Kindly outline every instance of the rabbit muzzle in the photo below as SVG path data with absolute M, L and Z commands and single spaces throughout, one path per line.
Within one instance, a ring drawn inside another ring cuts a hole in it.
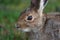
M 34 27 L 30 28 L 32 27 L 21 28 L 19 25 L 15 25 L 18 31 L 27 32 L 36 32 L 40 30 L 40 28 L 38 27 Z
M 15 25 L 16 29 L 20 30 L 18 31 L 26 32 L 30 32 L 31 30 L 32 29 L 28 27 L 26 28 L 20 28 L 22 27 L 16 24 Z

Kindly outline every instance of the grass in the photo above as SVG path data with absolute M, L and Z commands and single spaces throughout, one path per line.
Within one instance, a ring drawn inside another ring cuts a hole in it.
M 27 3 L 28 0 L 27 1 L 18 5 L 9 5 L 5 6 L 3 3 L 2 6 L 3 4 L 6 8 L 4 10 L 3 6 L 1 10 L 0 8 L 0 24 L 1 24 L 5 27 L 0 27 L 0 40 L 26 40 L 25 36 L 26 38 L 25 33 L 18 31 L 16 29 L 14 25 L 15 25 L 15 23 L 17 20 L 22 10 L 23 10 L 28 7 L 28 1 Z M 0 6 L 1 6 L 1 5 L 0 4 Z
M 1 32 L 0 32 L 0 38 L 1 40 L 14 40 L 14 38 L 16 35 L 18 35 L 16 30 L 14 30 L 15 27 L 13 25 L 14 25 L 14 23 L 19 15 L 19 12 L 16 11 L 13 11 L 13 10 L 0 10 L 0 23 L 6 27 L 0 29 Z M 21 39 L 21 37 L 19 39 Z M 11 25 L 11 26 L 10 26 Z M 15 31 L 15 32 L 14 31 Z M 16 32 L 16 33 L 15 32 Z M 20 35 L 20 34 L 19 34 Z M 18 38 L 18 37 L 17 38 Z M 17 39 L 16 39 L 17 40 Z
M 18 18 L 22 10 L 23 10 L 28 7 L 29 3 L 28 5 L 28 2 L 24 4 L 25 3 L 23 3 L 18 6 L 11 5 L 7 5 L 7 7 L 10 9 L 5 10 L 7 9 L 0 9 L 0 24 L 1 24 L 5 27 L 0 28 L 0 40 L 25 40 L 26 39 L 24 33 L 20 32 L 16 30 L 14 25 Z M 59 2 L 60 3 L 59 1 L 60 1 L 60 0 L 54 2 L 55 1 L 51 1 L 49 0 L 49 2 L 47 6 L 44 11 L 44 12 L 48 12 L 55 11 L 56 6 L 60 6 Z M 29 0 L 27 0 L 27 1 L 28 1 Z M 25 4 L 26 4 L 26 5 L 25 6 Z
M 22 33 L 19 31 L 17 31 L 14 25 L 17 20 L 18 16 L 20 15 L 20 11 L 12 10 L 0 10 L 0 24 L 1 24 L 5 27 L 0 28 L 0 40 L 24 40 L 25 38 L 24 37 L 24 33 Z

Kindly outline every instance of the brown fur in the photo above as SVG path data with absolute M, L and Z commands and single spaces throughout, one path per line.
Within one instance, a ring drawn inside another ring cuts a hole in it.
M 31 3 L 32 1 L 30 8 L 29 9 L 24 11 L 25 12 L 22 12 L 18 19 L 17 24 L 17 28 L 21 28 L 19 29 L 24 32 L 29 36 L 29 40 L 60 40 L 60 13 L 56 13 L 55 11 L 55 13 L 43 14 L 42 13 L 42 17 L 41 17 L 39 12 L 38 11 L 39 3 L 39 0 L 38 1 L 36 0 L 32 0 Z M 32 20 L 27 20 L 28 16 L 32 16 Z M 39 10 L 40 11 L 42 10 Z

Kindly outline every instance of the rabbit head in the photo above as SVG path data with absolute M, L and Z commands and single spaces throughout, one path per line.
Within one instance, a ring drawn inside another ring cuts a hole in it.
M 39 11 L 38 13 L 40 2 L 40 0 L 31 0 L 31 4 L 30 8 L 29 8 L 21 13 L 21 14 L 18 19 L 16 26 L 18 29 L 24 32 L 28 32 L 36 30 L 36 28 L 38 28 L 42 25 L 41 22 L 42 22 L 41 19 Z

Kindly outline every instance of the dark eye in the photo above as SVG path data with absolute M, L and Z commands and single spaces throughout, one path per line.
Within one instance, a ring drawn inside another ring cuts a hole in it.
M 28 16 L 27 20 L 32 20 L 32 16 Z

